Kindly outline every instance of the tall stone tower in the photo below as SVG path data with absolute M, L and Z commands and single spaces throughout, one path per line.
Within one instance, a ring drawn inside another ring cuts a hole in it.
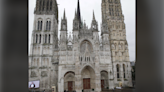
M 132 82 L 131 81 L 131 69 L 130 65 L 129 56 L 128 44 L 126 38 L 126 32 L 124 20 L 124 17 L 122 13 L 121 5 L 120 0 L 102 0 L 102 22 L 106 21 L 108 26 L 109 36 L 110 45 L 111 51 L 111 55 L 113 64 L 113 68 L 114 72 L 115 83 L 118 83 L 120 81 L 122 83 L 130 86 Z
M 29 64 L 29 81 L 33 81 L 38 80 L 40 81 L 40 90 L 47 89 L 51 89 L 51 86 L 55 86 L 57 85 L 56 83 L 57 77 L 54 76 L 57 76 L 57 63 L 55 62 L 58 62 L 58 25 L 58 8 L 56 0 L 36 0 L 36 6 L 34 12 L 34 20 L 32 36 L 30 49 Z

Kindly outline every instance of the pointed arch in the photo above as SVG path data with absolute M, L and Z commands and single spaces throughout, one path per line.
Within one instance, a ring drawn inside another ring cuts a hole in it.
M 47 34 L 45 34 L 45 43 L 47 43 Z
M 41 43 L 41 33 L 40 35 L 40 39 L 39 43 Z
M 49 32 L 51 29 L 51 21 L 49 21 Z
M 49 59 L 47 57 L 47 66 L 49 66 Z
M 36 36 L 36 42 L 37 44 L 38 37 L 37 33 Z
M 49 42 L 50 44 L 50 39 L 51 37 L 49 33 L 49 35 Z
M 44 12 L 45 1 L 43 0 L 42 12 L 43 10 Z
M 47 6 L 46 10 L 48 11 L 49 7 L 49 0 L 47 0 Z
M 123 64 L 123 70 L 124 78 L 126 78 L 125 71 L 125 64 Z
M 38 26 L 37 30 L 40 30 L 39 25 L 40 27 L 40 21 L 38 21 Z
M 37 66 L 39 66 L 39 57 L 37 60 Z
M 50 10 L 52 10 L 52 0 L 50 0 Z
M 39 11 L 41 11 L 42 1 L 43 0 L 39 0 Z
M 120 65 L 118 63 L 116 66 L 117 76 L 117 78 L 120 78 L 120 73 L 119 75 L 120 71 Z
M 46 30 L 48 30 L 48 20 L 46 23 Z

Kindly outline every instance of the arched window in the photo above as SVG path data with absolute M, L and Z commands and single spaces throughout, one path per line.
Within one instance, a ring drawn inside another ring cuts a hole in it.
M 50 1 L 47 1 L 47 9 L 46 9 L 48 12 L 49 2 Z
M 38 31 L 39 29 L 40 21 L 38 21 Z
M 125 64 L 123 64 L 123 67 L 124 77 L 125 79 Z
M 47 57 L 47 66 L 49 66 L 49 59 Z
M 40 42 L 38 43 L 41 43 L 41 33 L 40 36 Z
M 41 5 L 42 7 L 41 2 L 41 0 L 40 0 L 39 4 L 40 2 L 39 7 L 39 11 L 41 11 Z
M 42 22 L 41 20 L 40 29 L 41 31 L 42 29 Z
M 38 37 L 37 33 L 36 36 L 36 42 L 37 44 Z
M 45 34 L 45 43 L 47 43 L 47 34 Z
M 119 73 L 119 65 L 118 64 L 116 65 L 117 71 L 117 78 L 120 78 Z
M 49 35 L 49 44 L 50 42 L 50 33 Z
M 42 11 L 44 11 L 44 6 L 45 2 L 43 1 Z
M 40 47 L 38 47 L 38 54 L 40 54 Z
M 48 20 L 46 23 L 46 30 L 48 30 Z
M 46 64 L 46 60 L 44 58 L 44 67 Z
M 37 59 L 37 66 L 39 66 L 39 59 Z
M 51 28 L 51 21 L 49 21 L 49 32 Z
M 50 10 L 52 10 L 52 0 L 50 2 Z
M 36 60 L 35 58 L 32 65 L 35 66 L 35 62 Z

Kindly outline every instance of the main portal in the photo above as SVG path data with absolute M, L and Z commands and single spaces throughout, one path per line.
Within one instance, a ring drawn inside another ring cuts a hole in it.
M 90 78 L 86 78 L 84 79 L 83 80 L 83 89 L 90 89 Z

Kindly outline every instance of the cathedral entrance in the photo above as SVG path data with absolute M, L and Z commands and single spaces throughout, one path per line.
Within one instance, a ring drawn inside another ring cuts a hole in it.
M 106 71 L 101 71 L 101 87 L 102 91 L 108 88 L 109 88 L 108 76 L 108 72 Z
M 101 80 L 101 87 L 103 90 L 104 86 L 104 80 Z
M 84 89 L 84 91 L 87 90 L 95 89 L 95 72 L 92 67 L 88 66 L 85 66 L 82 71 L 81 74 L 82 79 L 81 77 L 82 81 L 81 79 L 82 82 L 82 89 Z
M 71 91 L 75 90 L 75 73 L 70 71 L 68 72 L 64 75 L 64 90 L 67 91 Z
M 72 81 L 68 81 L 68 91 L 72 91 L 73 89 L 73 82 Z
M 90 78 L 86 78 L 84 79 L 83 80 L 83 89 L 90 89 Z

